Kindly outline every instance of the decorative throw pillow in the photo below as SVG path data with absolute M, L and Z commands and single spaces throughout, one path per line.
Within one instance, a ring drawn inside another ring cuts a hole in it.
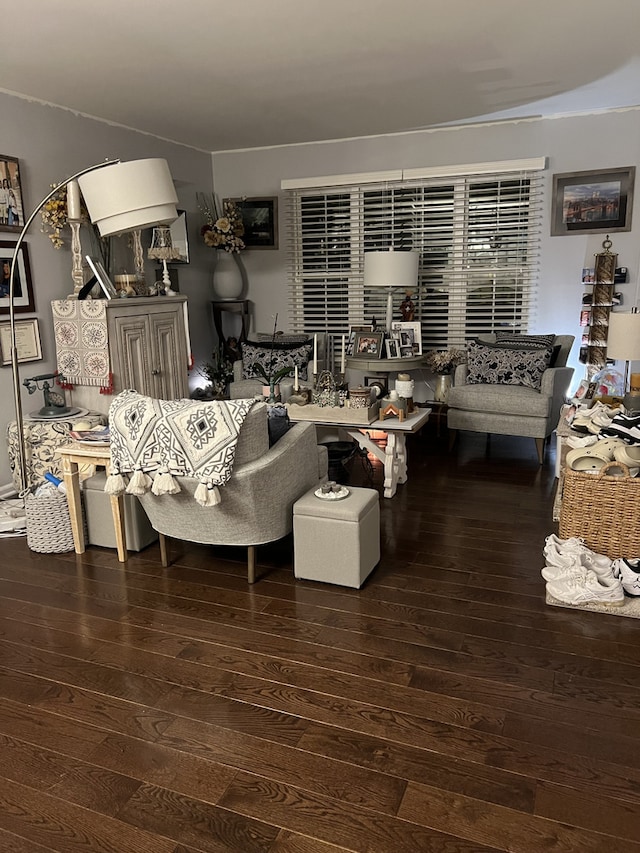
M 531 348 L 544 347 L 548 347 L 553 345 L 555 338 L 555 334 L 533 335 L 525 335 L 502 331 L 496 331 L 496 343 L 512 343 L 530 347 Z
M 242 342 L 242 375 L 243 379 L 263 378 L 253 370 L 253 364 L 261 364 L 267 373 L 273 373 L 283 367 L 290 367 L 292 377 L 294 367 L 298 366 L 300 380 L 307 380 L 307 366 L 313 352 L 313 341 L 309 339 L 302 343 L 260 342 L 246 341 Z
M 552 347 L 523 349 L 512 349 L 507 347 L 472 341 L 467 348 L 468 361 L 467 384 L 500 384 L 525 386 L 539 391 L 543 373 L 548 368 L 552 352 Z
M 496 334 L 496 346 L 506 346 L 512 348 L 535 349 L 545 349 L 552 346 L 552 352 L 549 367 L 554 366 L 561 349 L 561 345 L 554 345 L 555 334 L 539 335 L 523 335 L 498 331 Z

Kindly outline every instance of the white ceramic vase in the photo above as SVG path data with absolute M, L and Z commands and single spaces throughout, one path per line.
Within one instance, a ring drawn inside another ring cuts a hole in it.
M 452 384 L 452 376 L 449 374 L 437 374 L 435 381 L 434 398 L 436 402 L 446 403 L 449 390 Z
M 236 300 L 241 298 L 243 287 L 243 282 L 242 273 L 237 261 L 236 253 L 232 253 L 221 250 L 216 251 L 217 258 L 213 276 L 213 285 L 216 298 L 220 300 Z

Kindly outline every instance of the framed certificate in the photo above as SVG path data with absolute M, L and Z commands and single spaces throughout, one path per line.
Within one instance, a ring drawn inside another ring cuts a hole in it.
M 15 321 L 16 345 L 19 362 L 41 361 L 42 357 L 38 318 Z M 0 323 L 0 349 L 3 366 L 11 364 L 11 334 L 10 323 Z

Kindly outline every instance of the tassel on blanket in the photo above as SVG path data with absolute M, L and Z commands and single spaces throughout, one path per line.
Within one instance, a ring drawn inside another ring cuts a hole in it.
M 152 485 L 151 490 L 154 495 L 173 494 L 181 493 L 180 485 L 166 469 L 156 474 Z
M 120 473 L 111 473 L 107 479 L 104 488 L 104 492 L 110 495 L 120 495 L 125 491 L 126 485 L 124 478 Z
M 214 506 L 221 503 L 221 496 L 218 487 L 214 485 L 209 487 L 204 483 L 200 483 L 197 487 L 194 493 L 194 499 L 202 506 Z
M 140 495 L 145 494 L 149 489 L 152 483 L 151 477 L 140 468 L 137 468 L 133 474 L 126 489 L 127 494 Z

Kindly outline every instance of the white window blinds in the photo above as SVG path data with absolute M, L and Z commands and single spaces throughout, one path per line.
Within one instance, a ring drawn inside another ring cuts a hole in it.
M 422 329 L 424 347 L 437 348 L 460 345 L 475 335 L 505 328 L 525 332 L 536 296 L 541 219 L 543 159 L 515 168 L 501 162 L 495 173 L 485 167 L 462 167 L 453 175 L 420 175 L 416 169 L 399 179 L 375 181 L 375 176 L 355 176 L 352 184 L 345 183 L 345 178 L 327 179 L 325 185 L 309 186 L 310 179 L 286 190 L 285 214 L 291 238 L 288 262 L 291 327 L 295 329 L 342 334 L 350 325 L 384 320 L 387 291 L 363 286 L 363 258 L 366 251 L 416 249 L 420 252 L 419 280 L 413 299 Z M 393 301 L 397 309 L 405 294 L 399 291 Z

